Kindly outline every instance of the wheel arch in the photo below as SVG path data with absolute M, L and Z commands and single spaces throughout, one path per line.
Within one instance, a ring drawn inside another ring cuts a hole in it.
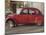
M 8 20 L 10 20 L 14 22 L 14 23 L 16 22 L 12 19 L 7 19 L 6 22 L 6 24 Z

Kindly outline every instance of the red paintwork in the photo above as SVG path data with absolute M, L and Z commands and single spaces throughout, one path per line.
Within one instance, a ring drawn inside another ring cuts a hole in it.
M 35 15 L 28 14 L 24 15 L 26 14 L 20 14 L 18 15 L 14 13 L 7 16 L 6 20 L 11 19 L 14 21 L 16 21 L 16 24 L 27 24 L 36 23 L 40 22 L 38 23 L 42 22 L 41 23 L 44 21 L 44 17 L 43 17 L 38 9 L 34 8 L 23 8 L 23 10 L 28 9 L 29 9 L 33 10 Z M 38 10 L 39 14 L 37 15 L 35 10 Z

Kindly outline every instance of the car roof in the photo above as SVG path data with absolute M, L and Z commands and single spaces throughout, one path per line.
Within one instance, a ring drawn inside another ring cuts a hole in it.
M 32 8 L 22 8 L 25 9 L 30 9 L 35 10 L 39 10 L 39 9 L 31 7 Z
M 38 8 L 30 7 L 31 8 L 27 7 L 29 8 L 23 8 L 23 10 L 26 9 L 37 10 L 41 13 L 39 9 Z

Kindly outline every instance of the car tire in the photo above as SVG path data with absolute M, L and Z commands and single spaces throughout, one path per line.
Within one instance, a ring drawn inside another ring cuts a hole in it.
M 15 27 L 16 25 L 16 23 L 12 20 L 7 20 L 6 24 L 5 25 L 9 28 Z

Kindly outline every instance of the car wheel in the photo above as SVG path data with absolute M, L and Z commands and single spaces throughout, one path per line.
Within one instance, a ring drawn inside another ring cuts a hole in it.
M 12 20 L 8 20 L 6 24 L 7 27 L 10 28 L 17 26 L 16 25 L 14 21 Z

